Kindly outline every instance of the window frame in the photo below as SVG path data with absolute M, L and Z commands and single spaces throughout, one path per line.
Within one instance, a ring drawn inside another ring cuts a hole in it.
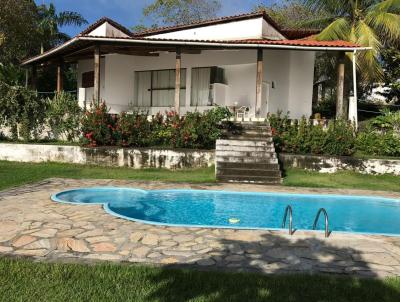
M 168 90 L 175 90 L 175 87 L 159 88 L 153 88 L 153 85 L 154 73 L 158 72 L 167 71 L 174 71 L 176 75 L 176 69 L 171 68 L 167 68 L 165 69 L 143 70 L 135 70 L 134 73 L 135 89 L 134 94 L 136 99 L 138 93 L 138 89 L 136 81 L 137 81 L 137 74 L 140 73 L 150 72 L 150 88 L 146 89 L 150 92 L 150 105 L 148 106 L 143 106 L 135 105 L 135 107 L 142 108 L 157 108 L 159 107 L 168 108 L 174 105 L 168 106 L 153 106 L 153 91 Z M 187 86 L 187 68 L 181 68 L 181 83 L 180 90 L 186 92 Z M 185 76 L 182 80 L 182 71 L 186 72 L 185 73 Z M 182 83 L 184 83 L 184 87 L 182 87 Z M 138 103 L 138 99 L 134 102 Z M 186 96 L 185 94 L 185 98 L 186 100 Z

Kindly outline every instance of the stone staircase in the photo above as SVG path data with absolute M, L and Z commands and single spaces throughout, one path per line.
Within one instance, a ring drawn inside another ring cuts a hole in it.
M 234 129 L 226 133 L 227 139 L 216 140 L 216 176 L 218 181 L 227 182 L 254 183 L 259 184 L 281 184 L 282 180 L 280 168 L 275 150 L 270 126 L 266 123 L 259 123 L 250 122 L 246 123 L 235 124 Z

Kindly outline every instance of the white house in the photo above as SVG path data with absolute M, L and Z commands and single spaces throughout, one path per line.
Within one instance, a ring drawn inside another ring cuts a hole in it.
M 79 99 L 82 104 L 95 100 L 104 100 L 113 112 L 127 111 L 134 107 L 147 110 L 152 114 L 173 109 L 183 114 L 188 111 L 204 110 L 216 105 L 227 106 L 234 108 L 245 106 L 250 108 L 249 116 L 253 118 L 261 118 L 266 116 L 267 112 L 289 111 L 292 118 L 311 115 L 315 55 L 317 51 L 334 51 L 340 54 L 362 50 L 358 45 L 343 41 L 316 41 L 312 36 L 317 32 L 310 30 L 283 30 L 264 12 L 253 13 L 221 18 L 197 23 L 154 29 L 135 34 L 109 18 L 102 18 L 66 43 L 35 57 L 26 60 L 23 65 L 32 67 L 34 72 L 36 67 L 47 63 L 58 64 L 57 91 L 63 90 L 62 73 L 64 62 L 77 62 L 79 95 Z M 338 100 L 338 113 L 343 112 L 343 83 L 344 63 L 339 65 Z

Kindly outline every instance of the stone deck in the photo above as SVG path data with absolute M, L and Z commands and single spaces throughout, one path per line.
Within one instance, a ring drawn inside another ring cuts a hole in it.
M 300 189 L 296 188 L 231 184 L 199 185 L 109 180 L 84 180 L 50 179 L 43 182 L 0 192 L 0 254 L 4 255 L 32 257 L 39 260 L 54 261 L 110 261 L 157 264 L 179 267 L 191 266 L 244 271 L 258 271 L 266 273 L 324 273 L 379 277 L 400 275 L 400 237 L 353 235 L 334 233 L 326 240 L 322 233 L 304 232 L 297 232 L 292 237 L 281 231 L 258 231 L 219 229 L 165 227 L 132 222 L 109 215 L 98 205 L 81 206 L 56 203 L 50 200 L 50 195 L 59 191 L 72 188 L 108 185 L 152 189 L 168 188 L 217 189 L 244 191 L 281 191 L 303 193 L 333 193 L 367 195 L 372 193 L 364 191 L 344 190 Z M 382 196 L 400 198 L 400 193 L 373 192 Z

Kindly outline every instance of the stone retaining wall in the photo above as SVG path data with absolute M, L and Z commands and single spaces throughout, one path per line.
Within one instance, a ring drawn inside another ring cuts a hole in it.
M 279 154 L 279 160 L 284 169 L 293 168 L 297 168 L 315 171 L 322 173 L 333 173 L 340 170 L 349 170 L 367 174 L 389 174 L 400 175 L 400 160 L 376 159 L 363 159 L 351 157 L 320 156 L 312 155 L 283 154 Z
M 165 168 L 169 169 L 190 168 L 208 167 L 213 165 L 215 161 L 215 154 L 213 150 L 197 150 L 175 149 L 143 148 L 125 148 L 109 147 L 87 148 L 76 146 L 44 145 L 42 144 L 18 144 L 0 143 L 0 160 L 23 162 L 55 162 L 81 164 L 91 164 L 107 166 L 132 167 L 136 169 L 145 168 Z

